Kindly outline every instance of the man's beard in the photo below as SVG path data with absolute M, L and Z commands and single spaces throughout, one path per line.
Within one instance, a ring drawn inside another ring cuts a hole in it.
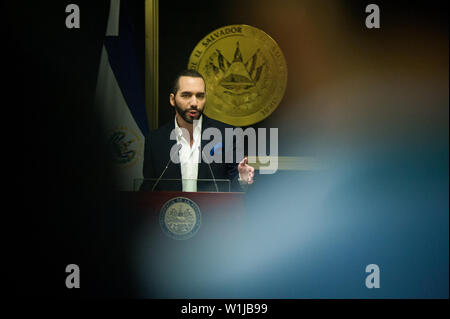
M 190 108 L 183 111 L 177 104 L 174 100 L 176 112 L 183 118 L 183 120 L 190 124 L 193 124 L 194 119 L 190 117 L 187 113 L 194 110 L 198 112 L 198 118 L 194 120 L 198 120 L 202 114 L 203 112 L 197 108 Z

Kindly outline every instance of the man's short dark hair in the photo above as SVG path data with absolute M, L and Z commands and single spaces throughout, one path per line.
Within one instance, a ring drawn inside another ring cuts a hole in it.
M 191 69 L 186 69 L 178 73 L 174 80 L 171 93 L 173 93 L 175 96 L 179 88 L 179 79 L 180 77 L 185 76 L 197 78 L 201 78 L 203 81 L 205 85 L 205 91 L 206 89 L 206 83 L 203 77 L 198 71 Z

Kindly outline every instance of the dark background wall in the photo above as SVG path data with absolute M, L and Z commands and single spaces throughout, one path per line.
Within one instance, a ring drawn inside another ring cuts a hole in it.
M 52 296 L 65 297 L 97 294 L 108 295 L 114 272 L 114 263 L 107 266 L 108 245 L 115 239 L 111 234 L 111 224 L 105 204 L 110 200 L 108 186 L 112 179 L 103 150 L 93 100 L 103 37 L 105 33 L 108 10 L 108 1 L 77 1 L 81 9 L 81 28 L 69 30 L 65 28 L 65 8 L 71 1 L 36 3 L 3 2 L 2 15 L 6 23 L 7 49 L 3 50 L 9 57 L 6 69 L 8 87 L 5 91 L 9 118 L 18 124 L 13 126 L 14 131 L 20 130 L 21 139 L 13 146 L 19 155 L 10 176 L 11 188 L 15 196 L 10 198 L 17 207 L 11 214 L 13 221 L 8 228 L 11 256 L 6 260 L 11 269 L 7 280 L 12 282 L 15 294 L 29 296 Z M 64 285 L 65 268 L 68 263 L 79 263 L 81 268 L 90 269 L 84 274 L 90 283 L 85 291 L 68 291 Z M 118 287 L 113 290 L 120 294 Z

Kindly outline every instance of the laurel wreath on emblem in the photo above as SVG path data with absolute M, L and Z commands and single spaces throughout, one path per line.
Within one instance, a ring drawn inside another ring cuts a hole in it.
M 131 136 L 122 130 L 118 130 L 114 132 L 110 136 L 109 142 L 111 157 L 114 162 L 118 164 L 125 164 L 133 161 L 137 154 L 137 150 L 132 147 L 136 140 Z

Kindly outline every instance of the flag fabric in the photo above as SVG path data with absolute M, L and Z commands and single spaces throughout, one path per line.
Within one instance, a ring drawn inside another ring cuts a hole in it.
M 108 145 L 109 157 L 114 168 L 117 190 L 127 191 L 136 190 L 136 181 L 143 178 L 142 167 L 143 169 L 144 138 L 149 131 L 145 106 L 144 87 L 144 65 L 139 60 L 137 55 L 139 48 L 130 13 L 127 7 L 126 1 L 111 0 L 107 29 L 102 51 L 97 83 L 95 100 L 102 120 L 102 128 L 104 140 Z

